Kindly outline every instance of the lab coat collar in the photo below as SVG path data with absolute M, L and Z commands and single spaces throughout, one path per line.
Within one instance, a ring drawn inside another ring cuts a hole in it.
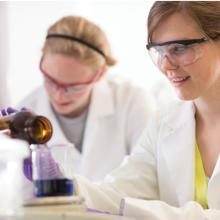
M 195 107 L 192 101 L 187 101 L 181 102 L 183 101 L 178 101 L 175 106 L 174 109 L 172 105 L 164 111 L 162 118 L 162 123 L 166 125 L 168 129 L 167 128 L 167 133 L 164 133 L 165 137 L 167 135 L 169 135 L 173 132 L 174 132 L 179 128 L 183 127 L 185 123 L 186 123 L 189 121 L 191 122 L 195 115 Z
M 175 107 L 165 112 L 164 120 L 161 128 L 164 132 L 161 133 L 165 134 L 161 137 L 161 141 L 158 146 L 161 147 L 162 156 L 165 162 L 164 166 L 165 168 L 164 172 L 167 172 L 167 178 L 170 178 L 171 183 L 172 187 L 171 192 L 177 195 L 173 194 L 173 198 L 176 198 L 177 201 L 172 201 L 177 204 L 182 205 L 186 202 L 194 199 L 194 162 L 195 140 L 195 121 L 194 117 L 195 113 L 195 109 L 192 102 L 186 102 L 184 103 L 180 103 Z M 169 192 L 164 192 L 164 197 L 170 197 Z

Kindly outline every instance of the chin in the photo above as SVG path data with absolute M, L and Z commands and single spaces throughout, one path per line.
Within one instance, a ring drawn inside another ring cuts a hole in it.
M 72 112 L 72 110 L 71 106 L 60 106 L 54 105 L 54 109 L 55 109 L 57 113 L 64 115 L 66 115 Z
M 185 93 L 177 93 L 177 97 L 181 100 L 185 101 L 189 101 L 193 100 L 197 98 L 198 97 L 192 94 L 187 93 L 183 94 Z

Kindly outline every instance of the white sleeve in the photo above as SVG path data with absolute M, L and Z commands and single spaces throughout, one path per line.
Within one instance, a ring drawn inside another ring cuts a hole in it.
M 77 181 L 80 186 L 79 193 L 86 198 L 86 205 L 91 208 L 93 208 L 104 211 L 108 211 L 114 214 L 119 214 L 124 216 L 137 218 L 140 219 L 163 220 L 165 219 L 174 220 L 203 220 L 220 220 L 220 210 L 210 209 L 203 209 L 200 204 L 193 201 L 187 202 L 184 206 L 180 207 L 176 207 L 169 205 L 163 201 L 155 200 L 142 200 L 124 197 L 124 199 L 121 199 L 122 193 L 117 192 L 112 186 L 103 185 L 103 184 L 92 183 L 85 178 L 77 176 Z
M 210 209 L 206 210 L 201 207 L 201 205 L 195 202 L 191 201 L 192 202 L 187 202 L 185 205 L 180 208 L 169 205 L 166 203 L 162 201 L 152 201 L 142 200 L 130 198 L 126 198 L 122 200 L 120 214 L 124 216 L 135 217 L 135 218 L 157 220 L 162 220 L 166 219 L 173 220 L 179 219 L 177 220 L 196 220 L 207 219 L 216 220 L 220 218 L 220 211 L 218 210 Z
M 174 207 L 160 200 L 158 183 L 156 167 L 157 167 L 156 151 L 155 146 L 156 146 L 158 125 L 153 118 L 151 122 L 141 137 L 138 147 L 134 149 L 133 153 L 125 158 L 121 166 L 106 177 L 104 182 L 100 183 L 93 183 L 81 176 L 76 177 L 76 184 L 79 186 L 77 191 L 79 195 L 84 197 L 86 201 L 86 205 L 91 208 L 94 208 L 103 211 L 108 211 L 115 214 L 119 213 L 121 201 L 124 198 L 128 197 L 142 199 L 144 202 L 144 208 L 136 203 L 135 211 L 134 209 L 127 213 L 130 216 L 135 216 L 136 210 L 138 214 L 142 214 L 138 210 L 143 208 L 142 216 L 138 216 L 152 219 L 167 219 L 172 220 L 181 219 L 185 220 L 186 219 L 198 220 L 205 219 L 220 219 L 220 211 L 212 209 L 208 210 L 204 210 L 198 203 L 192 201 L 187 203 L 181 207 Z
M 118 213 L 120 204 L 122 198 L 127 197 L 131 197 L 149 199 L 159 199 L 159 192 L 157 183 L 155 154 L 150 146 L 154 146 L 147 134 L 145 131 L 144 134 L 140 140 L 140 143 L 133 153 L 129 156 L 126 157 L 119 168 L 115 170 L 105 178 L 104 182 L 100 183 L 93 183 L 89 182 L 86 178 L 80 176 L 76 177 L 76 181 L 78 186 L 78 194 L 86 199 L 86 202 L 89 207 L 94 208 L 105 211 L 109 211 L 114 213 Z M 149 146 L 147 150 L 146 146 Z

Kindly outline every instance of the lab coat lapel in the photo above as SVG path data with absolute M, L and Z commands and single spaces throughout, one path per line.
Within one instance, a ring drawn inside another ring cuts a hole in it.
M 217 162 L 216 162 L 214 170 L 210 179 L 208 183 L 208 190 L 207 197 L 209 208 L 214 209 L 220 209 L 220 197 L 215 195 L 220 195 L 220 189 L 219 185 L 220 181 L 220 156 L 219 154 L 218 158 Z
M 110 88 L 105 80 L 98 82 L 95 86 L 92 94 L 91 101 L 87 118 L 86 126 L 84 135 L 83 146 L 83 165 L 82 169 L 88 169 L 89 171 L 88 167 L 92 166 L 91 162 L 93 161 L 95 154 L 97 154 L 97 147 L 101 144 L 98 144 L 99 140 L 101 134 L 100 133 L 99 127 L 101 122 L 108 116 L 114 113 L 114 103 Z M 105 149 L 105 146 L 103 146 L 103 149 Z
M 194 199 L 194 161 L 195 131 L 194 108 L 192 103 L 186 102 L 181 108 L 173 109 L 174 112 L 170 113 L 167 113 L 167 116 L 164 121 L 162 129 L 164 129 L 163 136 L 159 145 L 162 153 L 161 157 L 164 158 L 164 163 L 162 169 L 164 169 L 163 172 L 167 172 L 167 177 L 171 183 L 170 185 L 172 186 L 171 191 L 177 194 L 172 196 L 178 200 L 173 202 L 181 205 L 190 200 Z M 166 195 L 166 192 L 163 192 L 165 197 L 170 197 L 170 195 Z

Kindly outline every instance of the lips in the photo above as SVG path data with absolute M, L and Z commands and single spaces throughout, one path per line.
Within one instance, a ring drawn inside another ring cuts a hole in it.
M 184 81 L 190 77 L 188 76 L 184 77 L 175 77 L 170 79 L 172 82 L 177 83 L 175 82 L 180 82 Z
M 65 106 L 70 104 L 72 102 L 65 102 L 61 103 L 55 102 L 56 105 L 61 106 Z
M 169 79 L 173 85 L 177 87 L 177 86 L 181 86 L 191 77 L 189 76 L 186 76 L 182 77 L 175 77 L 169 78 Z

